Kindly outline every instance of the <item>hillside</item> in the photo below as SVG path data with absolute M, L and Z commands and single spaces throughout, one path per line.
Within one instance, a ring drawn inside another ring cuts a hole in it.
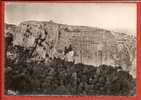
M 7 26 L 9 25 L 7 23 L 6 25 L 6 34 L 10 33 L 9 32 L 13 34 L 13 45 L 23 47 L 31 51 L 31 58 L 27 60 L 34 60 L 38 61 L 42 59 L 46 60 L 47 62 L 48 57 L 52 58 L 56 57 L 57 58 L 62 58 L 63 56 L 63 52 L 65 47 L 67 47 L 71 44 L 73 49 L 75 52 L 75 63 L 82 63 L 90 65 L 99 65 L 103 64 L 110 65 L 117 65 L 122 66 L 124 70 L 129 71 L 134 77 L 135 75 L 135 45 L 135 37 L 123 33 L 113 32 L 109 30 L 97 28 L 96 27 L 80 26 L 76 26 L 61 24 L 56 23 L 52 21 L 24 21 L 26 22 L 21 22 L 16 28 L 11 25 L 10 31 L 7 31 L 8 30 Z

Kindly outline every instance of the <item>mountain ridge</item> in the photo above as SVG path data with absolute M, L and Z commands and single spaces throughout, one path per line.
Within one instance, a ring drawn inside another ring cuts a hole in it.
M 50 55 L 49 56 L 49 57 L 53 57 L 53 56 L 61 58 L 65 47 L 67 47 L 71 44 L 77 56 L 75 56 L 75 60 L 78 64 L 80 62 L 88 64 L 99 64 L 120 65 L 126 67 L 125 70 L 133 70 L 135 66 L 133 63 L 135 59 L 135 37 L 127 34 L 123 33 L 114 32 L 109 30 L 93 27 L 85 26 L 78 26 L 62 24 L 59 24 L 52 21 L 25 21 L 20 23 L 12 33 L 14 33 L 14 42 L 13 40 L 14 45 L 18 45 L 22 46 L 26 48 L 34 47 L 35 43 L 35 40 L 39 38 L 40 36 L 40 39 L 45 40 L 38 44 L 33 54 L 37 53 L 40 58 L 46 59 L 46 54 Z M 99 46 L 99 45 L 103 45 L 102 49 L 98 50 Z M 102 55 L 97 54 L 101 50 L 102 54 Z M 61 51 L 61 53 L 59 52 L 57 51 Z

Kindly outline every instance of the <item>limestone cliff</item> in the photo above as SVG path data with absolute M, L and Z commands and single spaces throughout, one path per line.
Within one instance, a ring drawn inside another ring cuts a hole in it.
M 122 33 L 114 32 L 109 30 L 97 28 L 96 27 L 78 26 L 74 26 L 62 24 L 59 24 L 52 21 L 24 21 L 14 28 L 13 32 L 14 38 L 13 45 L 19 45 L 25 48 L 30 48 L 32 51 L 31 57 L 32 55 L 35 60 L 43 59 L 47 59 L 49 57 L 53 58 L 54 56 L 56 57 L 60 57 L 60 59 L 63 55 L 64 48 L 69 46 L 71 44 L 73 49 L 75 52 L 75 62 L 77 63 L 81 62 L 82 63 L 96 65 L 104 64 L 111 65 L 118 65 L 122 66 L 125 70 L 129 71 L 133 74 L 135 74 L 135 60 L 136 40 L 134 36 L 132 36 Z

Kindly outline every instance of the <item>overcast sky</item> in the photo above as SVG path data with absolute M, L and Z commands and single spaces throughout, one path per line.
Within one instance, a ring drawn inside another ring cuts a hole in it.
M 108 29 L 115 31 L 120 31 L 127 32 L 130 34 L 135 34 L 136 32 L 136 4 L 130 3 L 126 4 L 124 3 L 122 4 L 118 3 L 114 4 L 106 3 L 13 3 L 7 2 L 5 8 L 5 22 L 11 24 L 18 24 L 23 21 L 30 20 L 47 21 L 52 20 L 55 22 L 64 24 L 75 25 L 91 26 L 103 28 Z

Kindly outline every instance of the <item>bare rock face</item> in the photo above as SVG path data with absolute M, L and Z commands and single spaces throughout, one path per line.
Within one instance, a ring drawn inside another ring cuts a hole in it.
M 94 27 L 79 26 L 75 26 L 60 24 L 55 23 L 52 21 L 47 22 L 35 21 L 26 21 L 21 23 L 16 27 L 15 31 L 13 44 L 15 45 L 19 45 L 23 47 L 32 49 L 32 55 L 36 60 L 41 59 L 46 59 L 49 57 L 53 58 L 54 57 L 63 57 L 63 52 L 65 47 L 67 47 L 71 44 L 73 49 L 75 53 L 75 62 L 77 63 L 81 62 L 82 63 L 93 65 L 99 65 L 103 64 L 112 65 L 119 65 L 123 67 L 126 71 L 130 71 L 133 74 L 135 74 L 135 48 L 136 43 L 135 41 L 135 37 L 122 33 L 118 33 L 107 30 Z M 36 55 L 38 56 L 33 56 Z

